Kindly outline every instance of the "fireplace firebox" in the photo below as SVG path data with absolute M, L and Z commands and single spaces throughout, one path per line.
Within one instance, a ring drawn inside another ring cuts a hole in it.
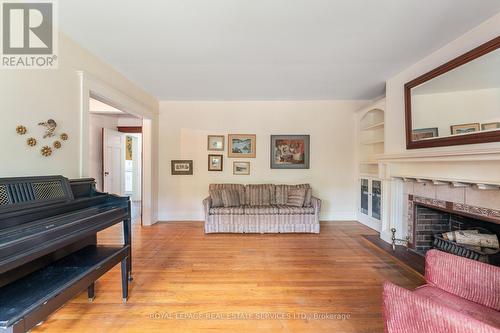
M 409 216 L 408 226 L 409 236 L 409 248 L 420 255 L 424 255 L 430 248 L 435 248 L 458 255 L 500 266 L 500 251 L 488 249 L 471 249 L 471 247 L 461 246 L 456 243 L 445 240 L 440 236 L 444 233 L 452 231 L 467 230 L 477 229 L 482 233 L 487 233 L 496 234 L 500 239 L 500 222 L 484 219 L 480 216 L 471 216 L 471 214 L 463 214 L 452 209 L 453 204 L 442 201 L 421 198 L 410 196 L 408 218 Z

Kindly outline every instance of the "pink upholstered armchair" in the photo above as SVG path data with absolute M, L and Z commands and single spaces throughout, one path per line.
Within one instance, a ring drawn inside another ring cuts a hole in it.
M 408 333 L 413 332 L 424 333 L 428 332 L 437 333 L 458 333 L 464 332 L 487 333 L 500 333 L 500 267 L 496 267 L 436 250 L 431 250 L 426 253 L 425 270 L 425 276 L 427 284 L 410 291 L 388 282 L 384 284 L 383 298 L 385 329 L 387 333 Z

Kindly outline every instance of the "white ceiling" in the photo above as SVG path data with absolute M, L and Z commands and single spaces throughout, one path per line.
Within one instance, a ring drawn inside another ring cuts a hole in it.
M 494 15 L 500 10 L 500 0 L 249 0 L 66 0 L 58 2 L 61 29 L 78 42 L 161 100 L 354 99 L 370 99 L 383 94 L 385 80 Z

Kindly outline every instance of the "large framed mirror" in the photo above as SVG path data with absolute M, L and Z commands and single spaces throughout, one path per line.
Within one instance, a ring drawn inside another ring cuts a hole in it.
M 406 141 L 408 149 L 436 147 L 482 143 L 500 141 L 500 36 L 459 57 L 405 84 Z

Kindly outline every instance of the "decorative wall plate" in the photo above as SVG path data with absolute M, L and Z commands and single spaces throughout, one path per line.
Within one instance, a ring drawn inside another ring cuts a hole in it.
M 43 146 L 41 150 L 41 154 L 46 157 L 50 156 L 52 153 L 52 149 L 48 146 Z
M 16 131 L 19 135 L 23 135 L 27 133 L 27 128 L 25 126 L 21 125 L 20 125 L 16 127 Z
M 37 140 L 35 138 L 31 137 L 27 139 L 27 145 L 30 146 L 36 146 L 37 142 Z

